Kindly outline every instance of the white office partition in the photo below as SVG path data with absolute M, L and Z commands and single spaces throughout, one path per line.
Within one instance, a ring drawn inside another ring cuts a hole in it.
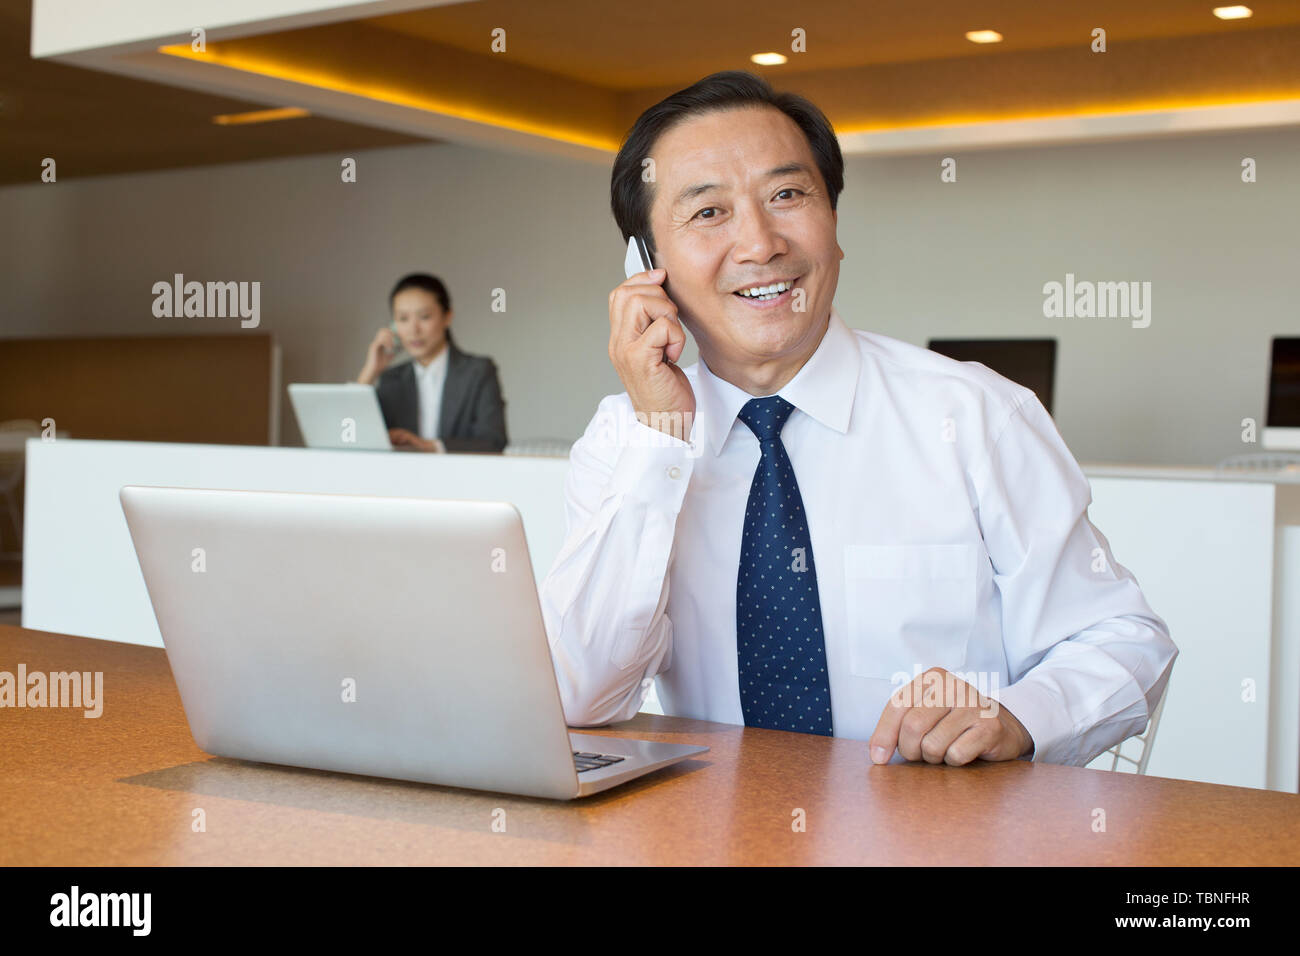
M 24 627 L 128 643 L 163 646 L 118 497 L 119 488 L 126 484 L 507 501 L 517 506 L 523 521 L 535 578 L 540 584 L 564 541 L 563 482 L 568 463 L 564 458 L 353 451 L 166 443 L 30 439 L 27 448 L 27 464 L 22 623 Z

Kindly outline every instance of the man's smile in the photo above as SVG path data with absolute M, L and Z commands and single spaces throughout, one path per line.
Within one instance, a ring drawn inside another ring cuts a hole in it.
M 790 300 L 800 277 L 794 278 L 776 279 L 747 286 L 732 293 L 733 296 L 740 299 L 753 308 L 776 308 Z

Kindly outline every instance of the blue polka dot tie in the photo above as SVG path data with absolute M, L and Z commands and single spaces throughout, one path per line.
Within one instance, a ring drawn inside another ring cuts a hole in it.
M 741 702 L 746 725 L 833 736 L 829 683 L 816 575 L 808 526 L 796 478 L 779 433 L 795 407 L 779 395 L 749 400 L 738 415 L 760 441 L 761 457 L 752 482 L 743 529 L 737 588 L 737 640 Z

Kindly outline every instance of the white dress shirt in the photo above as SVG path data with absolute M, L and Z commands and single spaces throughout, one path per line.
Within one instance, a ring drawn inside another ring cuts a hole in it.
M 864 740 L 871 735 L 893 689 L 934 665 L 956 673 L 1008 708 L 1033 737 L 1035 761 L 1080 765 L 1146 727 L 1177 653 L 1165 623 L 1150 609 L 1133 575 L 1113 559 L 1106 538 L 1087 519 L 1091 487 L 1034 393 L 976 363 L 964 363 L 880 334 L 848 328 L 834 309 L 816 353 L 778 393 L 795 407 L 780 436 L 794 468 L 808 521 L 823 623 L 835 735 Z M 743 518 L 760 453 L 758 440 L 736 414 L 752 396 L 714 375 L 702 360 L 684 370 L 697 398 L 688 444 L 636 420 L 627 393 L 607 396 L 571 454 L 566 483 L 566 540 L 541 588 L 541 603 L 567 722 L 588 726 L 628 719 L 638 711 L 656 677 L 665 714 L 743 725 L 737 652 L 736 597 Z
M 417 360 L 412 360 L 419 395 L 419 436 L 426 439 L 436 439 L 438 434 L 442 396 L 448 362 L 449 347 L 444 346 L 440 353 L 427 365 L 423 365 Z

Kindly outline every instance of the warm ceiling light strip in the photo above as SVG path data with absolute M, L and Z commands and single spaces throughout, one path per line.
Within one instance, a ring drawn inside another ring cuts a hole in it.
M 981 44 L 1001 42 L 1004 38 L 1001 34 L 993 30 L 985 30 L 969 31 L 965 33 L 965 38 L 972 42 Z
M 786 63 L 788 59 L 785 55 L 774 52 L 754 53 L 750 58 L 755 64 L 767 66 L 772 65 L 781 65 Z
M 220 125 L 237 125 L 261 123 L 310 116 L 309 111 L 300 108 L 287 107 L 232 114 L 222 114 L 213 116 L 212 123 Z
M 955 113 L 929 117 L 916 122 L 894 122 L 883 124 L 834 124 L 837 135 L 848 135 L 922 129 L 940 129 L 965 126 L 1033 121 L 1115 117 L 1128 115 L 1185 111 L 1229 107 L 1264 105 L 1270 103 L 1297 102 L 1297 92 L 1293 89 L 1279 89 L 1275 95 L 1260 95 L 1247 98 L 1223 98 L 1148 100 L 1111 105 L 1103 103 L 1061 111 L 1037 111 L 1003 114 Z
M 341 76 L 325 71 L 291 67 L 282 63 L 211 47 L 204 53 L 197 53 L 187 43 L 157 48 L 158 53 L 179 57 L 286 81 L 438 114 L 472 122 L 612 152 L 618 151 L 620 141 L 609 137 L 602 137 L 584 129 L 529 122 L 519 117 L 464 106 L 460 104 L 380 84 L 357 84 Z
M 1250 8 L 1243 5 L 1235 5 L 1229 6 L 1217 7 L 1213 9 L 1213 14 L 1220 19 L 1228 20 L 1237 19 L 1244 19 L 1253 16 L 1253 12 Z
M 286 69 L 284 65 L 226 53 L 215 59 L 210 48 L 207 55 L 193 53 L 187 44 L 174 47 L 159 48 L 158 52 L 178 56 L 401 106 L 405 106 L 615 153 L 620 143 L 585 130 L 532 123 L 517 118 L 463 107 L 457 104 L 412 95 L 409 91 L 354 83 L 324 72 Z M 1033 110 L 999 114 L 965 112 L 943 114 L 912 122 L 864 123 L 860 120 L 835 123 L 836 132 L 842 135 L 1007 122 L 1117 115 L 1259 104 L 1297 98 L 1297 90 L 1290 87 L 1239 97 L 1173 97 L 1165 99 L 1147 99 L 1118 103 L 1101 102 L 1059 110 Z

